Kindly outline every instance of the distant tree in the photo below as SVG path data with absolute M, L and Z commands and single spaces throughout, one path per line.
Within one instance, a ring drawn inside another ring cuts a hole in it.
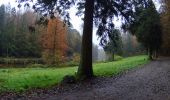
M 4 26 L 5 22 L 5 5 L 1 5 L 0 8 L 0 21 L 1 19 L 0 27 L 0 31 L 2 34 Z
M 110 55 L 112 57 L 109 59 L 114 60 L 114 55 L 117 54 L 122 55 L 122 45 L 121 34 L 119 30 L 117 29 L 113 29 L 111 34 L 109 34 L 109 41 L 108 39 L 109 42 L 103 46 L 104 49 L 106 53 Z
M 133 56 L 141 54 L 144 54 L 146 52 L 144 46 L 143 48 L 142 44 L 137 41 L 137 37 L 136 36 L 131 34 L 127 32 L 125 33 L 123 33 L 122 36 L 122 48 L 123 56 L 128 57 L 129 56 Z
M 69 49 L 68 52 L 68 57 L 70 57 L 74 56 L 75 53 L 76 55 L 79 54 L 80 56 L 81 51 L 81 47 L 82 37 L 78 31 L 77 30 L 70 27 L 68 27 L 67 30 L 67 40 Z M 98 57 L 98 46 L 94 44 L 93 45 L 93 53 L 92 51 L 93 55 L 93 61 L 97 61 Z
M 14 35 L 15 27 L 15 21 L 14 23 L 15 19 L 12 17 L 14 17 L 16 12 L 15 13 L 15 9 L 11 9 L 11 7 L 12 6 L 8 5 L 3 7 L 5 7 L 5 13 L 3 14 L 4 18 L 2 18 L 3 27 L 1 27 L 2 33 L 1 32 L 2 36 L 2 40 L 1 38 L 2 42 L 1 40 L 2 46 L 2 53 L 1 51 L 2 55 L 1 56 L 5 57 L 9 57 L 13 54 L 15 49 L 16 49 L 14 44 L 15 40 L 15 33 Z
M 98 46 L 94 44 L 93 45 L 92 52 L 92 56 L 93 62 L 98 61 L 98 54 L 99 56 L 98 51 Z
M 161 50 L 163 55 L 165 56 L 169 56 L 170 54 L 169 49 L 170 51 L 170 21 L 169 23 L 170 19 L 170 1 L 168 0 L 159 0 L 162 2 L 159 4 L 163 4 L 161 6 L 161 22 L 163 30 L 162 33 L 163 31 L 163 36 L 162 37 L 163 41 L 162 46 L 162 50 Z
M 44 35 L 43 33 L 42 40 L 43 54 L 46 61 L 49 61 L 46 63 L 53 64 L 59 64 L 65 61 L 66 54 L 68 47 L 66 39 L 67 38 L 66 35 L 66 27 L 63 27 L 64 25 L 62 21 L 61 22 L 60 18 L 55 17 L 50 19 L 49 19 L 47 27 L 47 31 Z
M 69 27 L 67 29 L 67 41 L 69 48 L 68 52 L 68 56 L 73 56 L 74 53 L 79 53 L 80 55 L 81 51 L 81 44 L 82 38 L 80 34 L 76 29 L 73 29 Z
M 0 56 L 2 56 L 5 48 L 4 49 L 4 45 L 6 45 L 4 41 L 4 34 L 5 36 L 4 32 L 5 20 L 5 5 L 1 5 L 0 8 L 0 48 L 1 46 L 0 51 Z

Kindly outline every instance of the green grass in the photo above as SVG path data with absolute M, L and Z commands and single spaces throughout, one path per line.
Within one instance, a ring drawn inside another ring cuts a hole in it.
M 16 68 L 4 69 L 0 69 L 0 91 L 3 92 L 8 91 L 12 91 L 16 92 L 24 90 L 33 88 L 37 88 L 48 87 L 56 84 L 60 82 L 65 75 L 74 75 L 77 69 L 77 67 L 69 67 L 67 68 Z M 133 57 L 125 58 L 119 61 L 113 62 L 104 63 L 100 63 L 94 64 L 94 67 L 93 67 L 95 75 L 98 76 L 108 76 L 120 74 L 122 72 L 136 67 L 142 64 L 145 64 L 149 62 L 147 59 L 147 56 L 137 56 Z
M 113 62 L 103 63 L 95 64 L 94 67 L 94 71 L 96 76 L 111 76 L 116 75 L 123 72 L 128 70 L 131 69 L 138 67 L 140 65 L 145 64 L 149 62 L 147 58 L 147 56 L 134 56 L 136 57 L 131 57 L 125 58 L 121 60 Z

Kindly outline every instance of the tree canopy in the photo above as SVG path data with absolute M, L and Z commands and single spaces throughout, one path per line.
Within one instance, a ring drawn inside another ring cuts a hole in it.
M 135 14 L 134 21 L 130 24 L 129 29 L 131 32 L 133 34 L 137 36 L 138 41 L 142 43 L 147 50 L 151 59 L 152 59 L 153 53 L 158 52 L 159 48 L 160 50 L 162 39 L 162 35 L 160 19 L 159 14 L 156 10 L 155 6 L 152 1 L 150 1 L 145 5 L 147 6 L 142 6 L 138 8 L 134 14 Z

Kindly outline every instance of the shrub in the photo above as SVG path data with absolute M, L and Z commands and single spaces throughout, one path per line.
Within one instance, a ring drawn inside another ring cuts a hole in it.
M 75 62 L 79 63 L 80 61 L 80 54 L 76 53 L 74 53 L 73 56 L 72 61 Z
M 67 75 L 63 77 L 62 83 L 67 83 L 72 84 L 76 82 L 76 80 L 75 76 L 71 75 Z
M 32 65 L 28 65 L 27 68 L 44 68 L 48 67 L 48 66 L 41 64 L 30 64 Z
M 43 64 L 43 60 L 40 58 L 0 58 L 0 64 L 4 64 L 17 65 L 22 65 L 35 64 Z
M 123 57 L 118 55 L 114 55 L 114 60 L 116 61 L 124 59 L 123 58 Z

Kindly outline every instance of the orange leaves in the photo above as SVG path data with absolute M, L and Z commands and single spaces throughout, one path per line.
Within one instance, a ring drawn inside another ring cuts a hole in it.
M 68 48 L 66 38 L 66 28 L 64 24 L 60 19 L 60 18 L 56 17 L 58 18 L 49 19 L 48 25 L 47 27 L 47 31 L 44 35 L 43 33 L 42 40 L 42 46 L 44 50 L 44 53 L 43 53 L 46 57 L 44 58 L 48 58 L 48 62 L 46 63 L 58 64 L 64 62 L 65 60 L 66 53 Z M 53 61 L 49 61 L 50 58 Z

